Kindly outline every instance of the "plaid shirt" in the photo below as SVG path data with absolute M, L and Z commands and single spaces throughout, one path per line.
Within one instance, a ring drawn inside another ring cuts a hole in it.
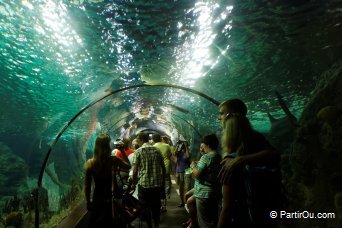
M 139 177 L 139 185 L 145 188 L 161 187 L 162 183 L 162 167 L 164 164 L 163 157 L 159 149 L 146 143 L 144 143 L 140 148 L 136 150 L 135 155 L 135 163 L 138 167 Z

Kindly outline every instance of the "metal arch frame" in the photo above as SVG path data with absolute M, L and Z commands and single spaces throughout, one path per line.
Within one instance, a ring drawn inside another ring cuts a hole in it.
M 198 135 L 201 139 L 202 136 L 196 127 L 194 126 L 189 122 L 183 118 L 173 113 L 171 113 L 171 115 L 180 119 L 190 126 Z M 118 123 L 124 119 L 131 115 L 132 114 L 130 114 L 123 117 L 116 122 L 112 125 L 111 126 L 107 131 L 112 130 L 113 127 Z M 115 132 L 118 128 L 119 128 L 123 126 L 124 125 L 121 125 L 114 129 Z M 153 114 L 154 116 L 158 116 L 157 114 Z
M 182 120 L 192 128 L 199 136 L 199 137 L 203 137 L 202 136 L 199 132 L 198 129 L 189 122 L 183 118 L 178 115 L 175 114 L 171 112 L 170 114 L 173 116 L 178 118 Z M 128 114 L 118 120 L 108 128 L 108 130 L 112 130 L 114 126 L 121 121 L 126 118 L 134 114 L 132 113 L 128 113 Z M 158 115 L 154 113 L 153 115 L 157 116 Z M 116 127 L 116 129 L 114 131 L 118 129 Z M 123 126 L 118 126 L 121 127 Z
M 120 122 L 126 118 L 127 118 L 132 115 L 133 115 L 133 112 L 131 112 L 129 113 L 123 117 L 122 117 L 109 127 L 107 132 L 110 130 L 112 130 L 114 126 L 115 126 Z
M 197 133 L 200 138 L 202 138 L 202 136 L 196 127 L 194 126 L 189 122 L 183 118 L 175 114 L 171 113 L 172 115 L 173 116 L 174 116 L 182 120 L 186 123 Z
M 49 150 L 47 152 L 42 165 L 38 179 L 36 193 L 36 197 L 35 204 L 36 202 L 35 217 L 35 227 L 39 227 L 39 189 L 41 188 L 42 184 L 42 180 L 49 156 L 50 156 L 52 150 L 58 141 L 59 139 L 66 130 L 83 112 L 97 103 L 101 101 L 110 96 L 123 91 L 142 87 L 165 87 L 178 89 L 186 91 L 197 95 L 202 97 L 206 99 L 217 106 L 221 103 L 219 102 L 213 98 L 203 93 L 193 89 L 177 85 L 169 84 L 138 84 L 136 85 L 128 86 L 123 88 L 112 91 L 108 94 L 92 102 L 80 110 L 77 114 L 73 116 L 69 122 L 63 127 L 54 140 L 50 146 Z

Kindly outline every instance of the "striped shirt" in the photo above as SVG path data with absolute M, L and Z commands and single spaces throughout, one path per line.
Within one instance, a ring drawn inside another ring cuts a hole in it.
M 198 178 L 195 178 L 194 195 L 199 198 L 208 198 L 219 197 L 221 189 L 220 186 L 219 181 L 217 177 L 221 166 L 220 165 L 221 158 L 220 157 L 216 152 L 212 151 L 203 155 L 197 164 L 197 169 L 199 170 L 200 174 Z
M 161 187 L 162 183 L 162 166 L 164 166 L 164 160 L 162 155 L 159 149 L 146 143 L 144 143 L 140 148 L 136 150 L 135 155 L 135 163 L 138 167 L 139 177 L 139 183 L 142 187 L 147 188 Z

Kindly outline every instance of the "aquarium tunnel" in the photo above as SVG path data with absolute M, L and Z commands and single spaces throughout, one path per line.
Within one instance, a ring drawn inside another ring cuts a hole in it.
M 200 160 L 200 146 L 203 136 L 214 133 L 221 142 L 222 128 L 219 119 L 219 104 L 227 99 L 240 98 L 248 108 L 247 116 L 253 128 L 264 136 L 281 155 L 282 184 L 286 190 L 290 212 L 332 213 L 335 218 L 282 220 L 280 227 L 341 227 L 342 223 L 342 58 L 342 0 L 250 0 L 246 1 L 194 0 L 0 0 L 0 227 L 84 227 L 86 213 L 84 189 L 86 162 L 93 157 L 96 137 L 103 132 L 111 137 L 110 147 L 114 149 L 114 141 L 125 138 L 134 139 L 139 132 L 156 133 L 169 138 L 171 146 L 186 140 L 193 160 Z M 162 214 L 160 227 L 179 227 L 188 214 L 186 210 L 175 206 L 179 200 L 177 184 L 173 184 L 171 198 L 166 212 Z M 219 146 L 218 153 L 223 154 L 223 148 Z

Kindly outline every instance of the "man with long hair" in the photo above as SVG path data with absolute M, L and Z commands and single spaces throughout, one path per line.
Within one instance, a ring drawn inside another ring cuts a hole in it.
M 236 168 L 246 164 L 262 164 L 275 163 L 279 162 L 280 157 L 279 154 L 271 144 L 267 141 L 263 135 L 252 128 L 248 119 L 246 116 L 247 112 L 247 108 L 243 101 L 239 99 L 232 99 L 224 102 L 219 105 L 219 119 L 223 129 L 222 136 L 222 146 L 224 154 L 228 154 L 231 152 L 235 152 L 239 155 L 245 155 L 243 156 L 238 156 L 233 159 L 226 159 L 222 161 L 223 166 L 220 173 L 221 182 L 227 182 L 232 174 L 232 173 Z
M 262 134 L 254 130 L 251 126 L 249 121 L 246 116 L 247 112 L 247 107 L 240 99 L 231 99 L 220 104 L 219 119 L 223 128 L 222 135 L 222 147 L 224 154 L 224 160 L 221 162 L 222 166 L 219 176 L 223 185 L 223 206 L 217 227 L 220 228 L 231 226 L 234 197 L 244 191 L 244 185 L 238 185 L 242 189 L 237 189 L 237 183 L 241 182 L 241 172 L 245 165 L 266 165 L 275 167 L 279 166 L 280 157 L 278 152 L 269 143 Z M 248 224 L 248 221 L 235 220 L 235 222 Z

